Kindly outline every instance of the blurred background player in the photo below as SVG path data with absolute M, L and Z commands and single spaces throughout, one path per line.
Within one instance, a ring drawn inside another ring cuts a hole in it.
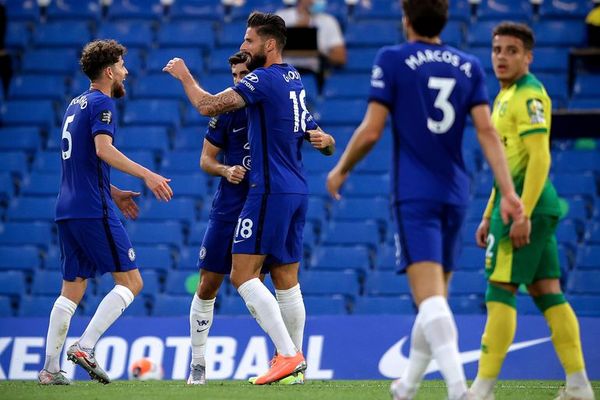
M 253 71 L 235 86 L 216 95 L 212 95 L 200 88 L 182 60 L 177 58 L 171 60 L 163 69 L 182 82 L 188 98 L 202 115 L 216 115 L 248 106 L 248 135 L 253 166 L 249 179 L 249 194 L 238 220 L 232 248 L 233 258 L 231 281 L 242 297 L 251 313 L 273 341 L 277 352 L 268 371 L 256 379 L 255 384 L 267 384 L 306 369 L 304 357 L 300 351 L 302 335 L 298 325 L 304 326 L 304 308 L 298 280 L 298 270 L 303 248 L 302 237 L 306 214 L 308 189 L 304 175 L 299 149 L 307 133 L 313 146 L 318 143 L 325 154 L 331 154 L 333 143 L 327 143 L 332 137 L 321 132 L 305 106 L 305 93 L 299 74 L 292 66 L 282 63 L 282 52 L 286 39 L 285 22 L 276 15 L 256 12 L 249 16 L 244 41 L 240 49 L 251 57 L 248 68 Z M 269 265 L 276 290 L 286 291 L 289 306 L 296 305 L 296 315 L 285 320 L 275 298 L 259 279 L 260 270 L 267 256 L 275 263 Z M 294 333 L 295 342 L 288 332 Z
M 412 331 L 409 363 L 401 378 L 393 383 L 391 389 L 394 399 L 413 399 L 431 358 L 437 362 L 447 385 L 449 400 L 460 399 L 467 397 L 467 386 L 458 350 L 457 331 L 452 313 L 446 300 L 448 280 L 455 266 L 460 239 L 460 230 L 464 220 L 469 197 L 469 178 L 462 158 L 461 145 L 466 119 L 471 114 L 482 147 L 495 175 L 502 194 L 502 217 L 519 218 L 522 211 L 520 201 L 514 190 L 502 148 L 491 122 L 483 71 L 476 58 L 441 43 L 439 36 L 447 20 L 448 0 L 403 0 L 403 26 L 408 40 L 408 44 L 385 47 L 378 52 L 372 72 L 369 104 L 364 118 L 334 169 L 328 174 L 327 185 L 330 194 L 339 199 L 339 189 L 353 168 L 372 148 L 380 138 L 390 113 L 394 137 L 392 200 L 397 232 L 395 238 L 399 253 L 401 271 L 407 273 L 414 301 L 419 309 Z
M 493 30 L 492 59 L 495 74 L 502 87 L 495 100 L 492 120 L 503 143 L 514 184 L 523 201 L 524 215 L 509 225 L 502 222 L 495 187 L 492 192 L 482 220 L 476 232 L 476 241 L 480 247 L 486 248 L 486 275 L 489 281 L 486 296 L 488 317 L 482 340 L 482 352 L 477 377 L 471 389 L 477 399 L 493 399 L 493 389 L 505 357 L 516 331 L 516 293 L 520 284 L 525 284 L 536 305 L 544 315 L 552 333 L 552 341 L 566 375 L 566 388 L 557 399 L 593 399 L 594 395 L 587 376 L 584 362 L 577 318 L 561 290 L 559 279 L 561 274 L 555 232 L 561 212 L 556 191 L 548 177 L 551 162 L 550 153 L 551 101 L 544 87 L 528 69 L 533 59 L 534 36 L 532 30 L 524 24 L 502 23 Z
M 96 362 L 94 348 L 101 335 L 110 327 L 141 291 L 143 282 L 135 262 L 135 253 L 127 234 L 114 208 L 115 203 L 127 218 L 136 218 L 139 210 L 133 200 L 139 193 L 121 191 L 109 183 L 111 166 L 131 175 L 141 178 L 159 200 L 169 201 L 173 194 L 167 179 L 130 160 L 113 146 L 116 129 L 116 111 L 114 99 L 125 96 L 124 81 L 128 72 L 122 59 L 127 49 L 113 40 L 99 40 L 87 44 L 83 50 L 80 62 L 83 71 L 91 81 L 90 89 L 71 101 L 65 113 L 62 132 L 62 167 L 61 184 L 56 207 L 56 220 L 60 245 L 63 280 L 61 295 L 56 301 L 51 312 L 46 344 L 46 361 L 38 376 L 40 384 L 49 385 L 71 383 L 60 371 L 59 360 L 71 319 L 86 290 L 87 280 L 97 273 L 112 273 L 116 286 L 104 297 L 82 336 L 67 351 L 68 358 L 86 370 L 92 378 L 104 383 L 110 383 L 109 377 Z
M 225 275 L 231 273 L 231 246 L 239 215 L 246 199 L 249 187 L 246 172 L 251 169 L 250 148 L 248 142 L 246 109 L 240 109 L 211 118 L 204 142 L 201 159 L 201 168 L 209 174 L 222 177 L 213 200 L 209 222 L 200 251 L 198 265 L 201 270 L 199 284 L 190 309 L 190 333 L 192 345 L 192 359 L 188 384 L 205 384 L 206 380 L 205 348 L 213 318 L 215 300 Z M 292 339 L 301 351 L 305 317 L 303 302 L 296 297 L 299 287 L 286 290 L 276 290 L 276 296 L 284 321 Z M 238 52 L 228 59 L 235 85 L 250 72 L 247 66 L 250 57 L 245 53 Z M 299 374 L 279 383 L 290 384 L 303 383 L 303 373 Z M 223 163 L 219 162 L 218 157 L 223 150 Z M 326 143 L 315 143 L 315 148 L 320 148 Z M 263 267 L 261 278 L 268 270 Z

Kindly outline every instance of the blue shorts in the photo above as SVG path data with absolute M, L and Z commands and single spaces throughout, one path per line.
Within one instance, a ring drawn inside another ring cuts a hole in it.
M 232 251 L 233 238 L 237 222 L 230 222 L 210 219 L 207 226 L 199 254 L 197 268 L 212 272 L 225 275 L 231 274 L 232 264 Z M 269 273 L 269 269 L 267 265 L 274 264 L 268 257 L 261 270 L 261 274 L 265 274 Z
M 122 224 L 119 220 L 105 219 L 70 219 L 57 221 L 59 244 L 61 252 L 61 260 L 63 279 L 67 281 L 73 281 L 78 277 L 86 279 L 93 277 L 98 273 L 102 274 L 108 272 L 123 272 L 136 269 L 134 249 Z
M 268 255 L 269 263 L 278 264 L 288 264 L 301 261 L 303 251 L 303 233 L 306 217 L 308 196 L 299 194 L 274 194 L 262 195 L 249 195 L 245 203 L 237 224 L 233 243 L 232 254 L 255 254 Z
M 406 268 L 414 263 L 428 261 L 438 263 L 443 266 L 445 272 L 452 271 L 455 267 L 457 258 L 459 254 L 461 229 L 466 213 L 466 207 L 443 203 L 430 200 L 415 200 L 394 203 L 393 214 L 396 227 L 395 241 L 399 256 L 400 272 L 405 272 Z

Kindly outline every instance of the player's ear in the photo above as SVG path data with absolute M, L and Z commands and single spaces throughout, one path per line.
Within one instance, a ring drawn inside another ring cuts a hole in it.
M 113 71 L 111 66 L 109 66 L 104 69 L 104 74 L 109 78 L 112 80 L 113 78 Z

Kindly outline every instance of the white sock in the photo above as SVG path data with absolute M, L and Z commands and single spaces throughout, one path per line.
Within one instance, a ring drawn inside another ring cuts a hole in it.
M 443 296 L 433 296 L 424 300 L 419 307 L 419 313 L 422 320 L 423 331 L 431 350 L 432 354 L 438 365 L 447 385 L 448 391 L 448 396 L 450 400 L 458 399 L 466 392 L 467 388 L 464 370 L 460 361 L 458 346 L 458 336 L 456 326 L 450 309 L 446 300 Z
M 192 353 L 191 365 L 206 365 L 205 356 L 206 345 L 210 328 L 213 322 L 214 306 L 216 298 L 205 300 L 200 299 L 197 294 L 195 294 L 192 301 L 190 309 L 190 333 Z
M 80 346 L 84 348 L 94 348 L 101 335 L 108 329 L 132 302 L 134 299 L 134 295 L 127 287 L 120 285 L 116 285 L 103 299 L 99 305 L 95 313 L 79 341 Z
M 407 367 L 403 373 L 400 382 L 397 393 L 400 397 L 413 398 L 417 391 L 427 368 L 432 358 L 432 354 L 428 343 L 423 331 L 421 314 L 417 314 L 412 330 L 411 337 L 411 346 L 409 354 L 409 361 Z
M 284 356 L 294 356 L 297 352 L 293 342 L 288 333 L 276 300 L 263 283 L 257 277 L 244 283 L 238 288 L 238 292 L 244 300 L 250 312 L 254 317 L 273 342 L 278 353 Z
M 590 384 L 586 371 L 587 370 L 582 370 L 584 371 L 574 372 L 576 373 L 567 374 L 566 379 L 566 384 L 567 388 L 574 387 L 584 387 Z
M 471 386 L 471 390 L 473 394 L 474 394 L 479 398 L 485 398 L 492 393 L 496 383 L 496 379 L 484 378 L 477 377 L 474 381 Z
M 60 296 L 56 300 L 50 314 L 50 318 L 46 341 L 46 355 L 44 368 L 50 372 L 55 373 L 60 371 L 60 356 L 67 334 L 70 324 L 71 319 L 78 305 L 64 296 Z
M 306 318 L 306 313 L 302 295 L 299 284 L 287 290 L 275 290 L 277 300 L 282 317 L 288 332 L 296 348 L 300 351 L 302 351 L 303 336 Z

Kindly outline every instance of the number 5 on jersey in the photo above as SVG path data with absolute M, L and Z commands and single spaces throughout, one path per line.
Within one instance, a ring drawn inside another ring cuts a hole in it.
M 250 218 L 243 219 L 239 218 L 235 232 L 234 241 L 236 243 L 243 241 L 251 237 L 253 233 L 252 229 L 253 227 L 253 222 Z M 237 238 L 241 237 L 241 239 Z
M 61 144 L 62 152 L 62 159 L 65 160 L 69 159 L 71 157 L 72 147 L 72 138 L 71 134 L 68 130 L 69 125 L 74 121 L 75 115 L 71 115 L 65 118 L 65 122 L 62 133 L 62 138 L 61 136 L 62 141 L 66 141 L 66 147 Z

